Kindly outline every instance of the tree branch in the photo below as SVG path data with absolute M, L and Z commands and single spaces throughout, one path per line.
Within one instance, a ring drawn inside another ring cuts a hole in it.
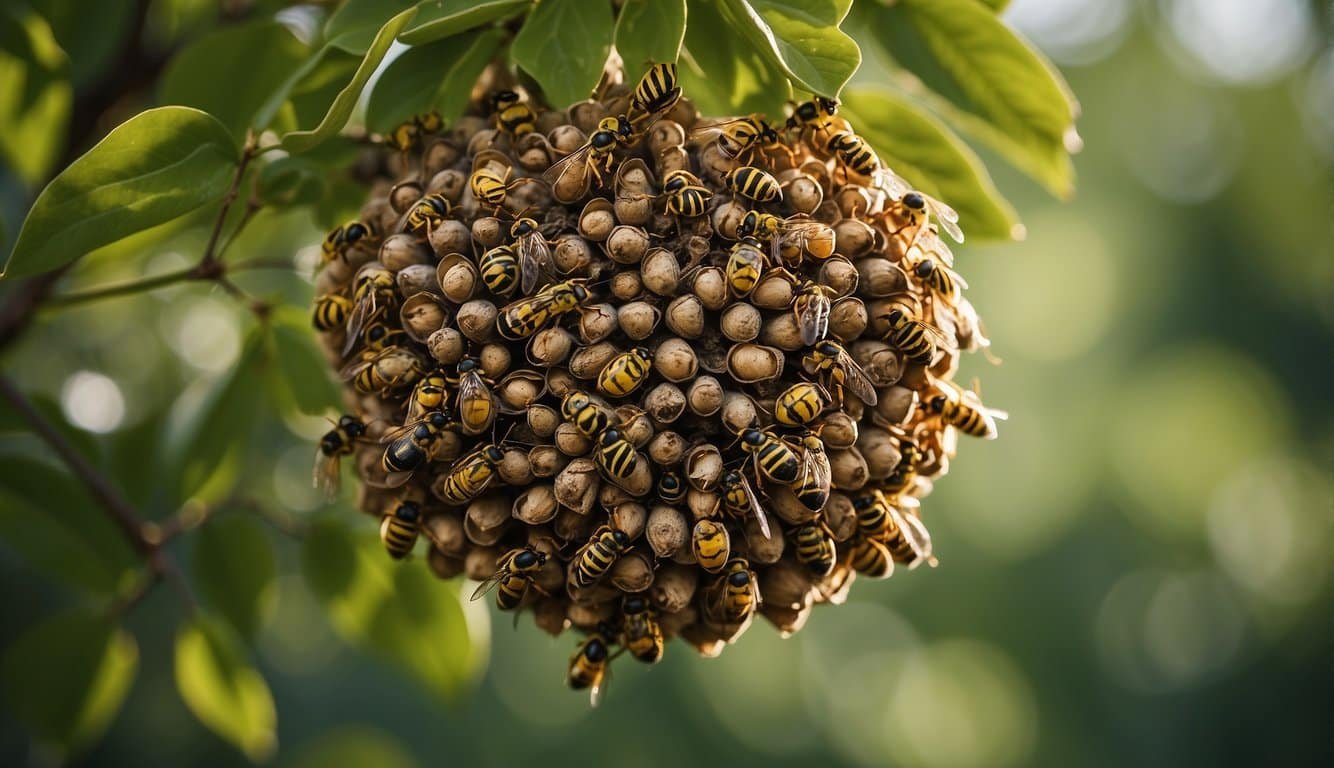
M 145 527 L 131 505 L 111 482 L 84 457 L 73 446 L 26 398 L 7 377 L 0 376 L 0 397 L 9 402 L 17 412 L 70 470 L 119 529 L 134 550 L 147 564 L 152 572 L 164 579 L 172 581 L 180 593 L 184 604 L 192 611 L 196 604 L 173 560 L 145 535 Z

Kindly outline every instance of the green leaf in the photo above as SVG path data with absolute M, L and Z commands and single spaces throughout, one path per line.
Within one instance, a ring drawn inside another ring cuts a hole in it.
M 837 96 L 860 64 L 861 54 L 856 42 L 838 28 L 851 6 L 851 0 L 724 0 L 720 7 L 732 28 L 749 40 L 751 45 L 768 57 L 792 79 L 794 85 L 820 95 Z
M 653 63 L 676 61 L 680 52 L 686 28 L 687 13 L 686 0 L 628 0 L 622 7 L 616 23 L 615 34 L 615 45 L 623 60 L 628 74 L 646 69 Z
M 785 102 L 792 96 L 786 75 L 771 59 L 755 49 L 748 41 L 733 31 L 721 12 L 719 4 L 708 2 L 697 2 L 690 5 L 690 22 L 685 29 L 685 55 L 677 73 L 684 89 L 702 113 L 721 116 L 758 112 L 782 118 Z
M 845 92 L 841 110 L 857 127 L 859 134 L 869 141 L 887 165 L 920 190 L 949 204 L 959 213 L 961 226 L 970 239 L 1001 239 L 1022 238 L 1023 230 L 1013 209 L 997 190 L 980 159 L 941 122 L 907 100 L 891 92 L 864 87 L 852 87 Z
M 976 0 L 993 11 L 998 14 L 1004 11 L 1008 6 L 1011 0 Z
M 332 47 L 326 47 L 306 66 L 292 82 L 286 95 L 295 113 L 296 126 L 318 124 L 343 88 L 351 81 L 361 64 L 361 57 Z
M 111 57 L 118 51 L 132 29 L 135 7 L 133 3 L 117 2 L 90 3 L 85 0 L 36 0 L 31 3 L 34 10 L 49 23 L 55 38 L 70 60 L 70 75 L 75 87 L 90 84 L 107 72 Z
M 26 218 L 3 275 L 22 276 L 53 269 L 126 236 L 176 218 L 225 196 L 238 161 L 236 146 L 226 128 L 211 115 L 187 107 L 164 107 L 145 111 L 113 129 L 109 135 L 58 175 L 41 193 Z
M 160 97 L 163 103 L 195 107 L 216 116 L 237 138 L 244 136 L 247 128 L 264 129 L 273 116 L 264 109 L 275 89 L 306 60 L 310 52 L 284 25 L 274 21 L 261 21 L 242 25 L 223 27 L 194 41 L 173 58 L 161 80 Z M 238 77 L 237 72 L 245 72 L 245 77 Z
M 473 85 L 499 48 L 504 33 L 497 28 L 477 33 L 470 33 L 413 47 L 394 60 L 383 72 L 371 94 L 367 110 L 367 125 L 372 131 L 387 132 L 414 115 L 434 110 L 447 120 L 461 115 L 466 108 Z M 448 61 L 442 75 L 441 64 Z
M 259 198 L 265 206 L 276 208 L 286 208 L 314 203 L 324 196 L 326 189 L 323 168 L 303 156 L 288 156 L 266 163 L 259 172 L 257 183 Z
M 263 405 L 263 367 L 268 363 L 267 346 L 259 329 L 249 335 L 235 365 L 218 379 L 183 429 L 176 432 L 168 442 L 168 454 L 163 463 L 169 479 L 178 485 L 173 498 L 182 502 L 192 497 L 213 500 L 221 499 L 234 483 L 237 464 L 246 454 L 246 443 Z
M 254 761 L 266 760 L 276 749 L 276 711 L 269 688 L 262 676 L 243 656 L 241 645 L 230 628 L 217 618 L 199 614 L 178 630 L 175 646 L 175 674 L 178 690 L 186 705 L 199 721 L 223 739 L 234 745 Z
M 473 637 L 482 631 L 480 626 L 469 627 L 474 615 L 465 614 L 458 583 L 440 581 L 419 563 L 396 563 L 389 558 L 373 531 L 357 536 L 339 520 L 327 519 L 314 523 L 302 544 L 302 564 L 308 585 L 326 609 L 334 629 L 344 640 L 399 667 L 413 679 L 448 701 L 455 700 L 478 680 L 485 665 L 486 641 Z
M 614 24 L 610 4 L 583 0 L 543 0 L 529 17 L 512 43 L 511 52 L 514 61 L 540 84 L 551 107 L 561 108 L 588 98 L 599 82 L 610 50 Z
M 1074 124 L 1079 107 L 1061 76 L 1047 60 L 978 0 L 904 0 L 890 7 L 870 5 L 870 23 L 876 38 L 897 62 L 908 68 L 927 92 L 918 98 L 974 137 L 990 145 L 1005 158 L 1062 199 L 1073 194 L 1073 168 L 1068 151 L 1079 144 Z
M 318 736 L 314 742 L 303 745 L 298 751 L 297 756 L 290 764 L 290 768 L 360 768 L 371 765 L 377 768 L 414 768 L 417 764 L 414 758 L 392 735 L 373 727 L 356 725 L 342 727 Z
M 38 740 L 60 747 L 67 754 L 96 742 L 119 712 L 137 671 L 138 649 L 133 637 L 102 617 L 84 611 L 54 616 L 26 629 L 5 651 L 1 672 L 7 709 L 29 728 Z
M 351 53 L 362 55 L 370 48 L 378 31 L 388 19 L 413 5 L 416 0 L 348 0 L 330 16 L 324 27 L 324 37 L 328 44 Z
M 410 26 L 399 35 L 400 41 L 412 45 L 418 45 L 453 36 L 491 22 L 512 17 L 531 5 L 531 0 L 423 0 L 417 4 L 417 15 Z
M 275 313 L 270 323 L 274 345 L 274 356 L 278 363 L 274 372 L 281 377 L 283 388 L 302 412 L 313 415 L 325 414 L 340 404 L 340 390 L 329 374 L 329 364 L 315 342 L 309 318 L 306 314 L 291 308 L 283 308 Z
M 69 80 L 69 63 L 46 22 L 34 13 L 0 8 L 0 158 L 26 182 L 35 185 L 47 177 L 63 146 L 72 96 Z
M 4 455 L 0 460 L 0 539 L 34 568 L 75 588 L 99 595 L 111 595 L 139 562 L 122 534 L 76 480 L 60 468 L 24 455 Z
M 349 119 L 364 87 L 394 41 L 394 37 L 411 19 L 416 10 L 408 9 L 391 18 L 379 31 L 366 52 L 351 81 L 339 93 L 317 127 L 311 130 L 290 132 L 282 137 L 282 148 L 292 153 L 304 152 L 318 145 L 341 129 Z
M 264 527 L 252 518 L 234 515 L 208 521 L 195 535 L 191 574 L 205 602 L 232 625 L 243 638 L 251 641 L 272 610 L 275 597 L 274 586 L 276 567 L 272 545 Z

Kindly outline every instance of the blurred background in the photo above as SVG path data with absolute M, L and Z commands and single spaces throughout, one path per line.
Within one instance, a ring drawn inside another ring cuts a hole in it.
M 592 711 L 560 682 L 575 637 L 549 638 L 524 621 L 517 631 L 474 605 L 421 626 L 453 626 L 450 637 L 417 636 L 423 652 L 455 647 L 467 660 L 445 684 L 428 685 L 363 646 L 345 643 L 302 578 L 299 541 L 275 535 L 276 562 L 253 652 L 279 709 L 277 764 L 510 765 L 535 759 L 549 765 L 824 764 L 942 768 L 1041 764 L 1110 765 L 1328 764 L 1330 756 L 1334 475 L 1334 264 L 1331 169 L 1334 152 L 1334 49 L 1330 43 L 1331 3 L 1296 0 L 1014 0 L 1004 16 L 1061 66 L 1083 106 L 1077 198 L 1062 204 L 999 163 L 988 163 L 1029 230 L 1026 243 L 960 247 L 958 263 L 1004 365 L 968 360 L 990 404 L 1010 411 L 998 442 L 963 441 L 949 477 L 923 505 L 941 565 L 858 585 L 845 607 L 818 609 L 802 634 L 784 641 L 763 621 L 718 660 L 702 660 L 677 643 L 654 669 L 617 662 L 603 706 Z M 223 294 L 189 285 L 46 316 L 2 362 L 25 391 L 45 394 L 144 510 L 163 517 L 156 457 L 173 450 L 169 436 L 236 362 L 252 320 Z M 82 764 L 231 765 L 245 758 L 200 726 L 179 704 L 170 661 L 179 605 L 160 588 L 129 616 L 141 667 L 124 709 Z M 328 426 L 285 406 L 259 413 L 238 471 L 248 494 L 281 511 L 289 528 L 317 515 L 322 505 L 308 485 L 313 440 Z M 86 285 L 194 264 L 204 233 L 170 224 L 98 252 L 77 269 Z M 27 625 L 78 599 L 0 545 L 0 643 L 7 645 Z M 326 219 L 264 213 L 233 248 L 241 257 L 292 259 L 308 274 Z M 0 241 L 8 251 L 31 194 L 13 157 L 0 175 Z M 0 708 L 0 764 L 47 764 L 52 759 Z M 306 307 L 310 285 L 293 272 L 240 274 L 245 289 Z M 36 443 L 5 436 L 0 504 L 14 503 Z M 187 566 L 202 553 L 185 540 L 175 549 Z M 51 487 L 53 513 L 74 491 Z

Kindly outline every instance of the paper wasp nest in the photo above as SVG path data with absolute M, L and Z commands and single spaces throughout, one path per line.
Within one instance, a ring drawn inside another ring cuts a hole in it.
M 471 113 L 445 128 L 429 114 L 402 125 L 361 163 L 372 179 L 361 217 L 330 232 L 317 282 L 314 322 L 346 385 L 347 415 L 321 444 L 317 481 L 332 483 L 342 455 L 356 463 L 361 511 L 379 517 L 386 549 L 397 558 L 416 550 L 438 576 L 480 579 L 502 609 L 530 612 L 538 626 L 555 635 L 571 627 L 582 635 L 568 672 L 572 686 L 597 690 L 607 665 L 623 651 L 647 663 L 661 658 L 664 642 L 678 636 L 704 656 L 717 655 L 760 615 L 785 635 L 801 630 L 815 603 L 841 603 L 858 575 L 874 580 L 933 559 L 920 503 L 954 456 L 958 434 L 995 437 L 994 414 L 952 380 L 959 354 L 988 344 L 939 230 L 958 235 L 952 210 L 906 187 L 823 98 L 797 106 L 787 122 L 702 117 L 675 88 L 673 68 L 660 65 L 634 87 L 611 85 L 602 99 L 551 112 L 510 91 L 480 86 Z

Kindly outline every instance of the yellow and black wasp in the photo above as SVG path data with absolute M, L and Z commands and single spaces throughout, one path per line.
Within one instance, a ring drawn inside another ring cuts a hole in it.
M 833 120 L 837 113 L 839 102 L 835 99 L 817 96 L 811 100 L 795 105 L 786 122 L 786 131 L 798 130 L 800 139 L 810 139 L 821 133 L 827 133 L 834 124 Z
M 830 396 L 818 384 L 811 382 L 799 382 L 786 389 L 775 399 L 774 412 L 776 421 L 782 425 L 795 427 L 804 426 L 814 421 L 830 404 Z
M 682 92 L 677 80 L 677 70 L 674 62 L 654 64 L 640 79 L 632 95 L 630 107 L 625 118 L 632 128 L 634 137 L 642 136 L 654 122 L 673 107 L 680 99 Z
M 727 565 L 723 574 L 713 588 L 713 613 L 719 619 L 725 622 L 733 623 L 742 621 L 752 614 L 762 602 L 758 581 L 747 560 L 741 557 L 734 557 Z
M 938 563 L 932 553 L 933 549 L 930 535 L 918 516 L 901 510 L 898 505 L 892 504 L 887 507 L 896 530 L 884 540 L 890 555 L 895 562 L 906 564 L 911 571 L 924 563 L 934 568 Z
M 842 404 L 844 386 L 867 405 L 874 406 L 878 400 L 874 386 L 864 370 L 847 352 L 841 344 L 831 340 L 825 340 L 816 344 L 807 355 L 803 356 L 803 367 L 810 373 L 818 375 L 824 388 L 833 395 L 836 404 Z
M 514 245 L 502 244 L 489 249 L 483 253 L 477 266 L 483 282 L 492 293 L 502 296 L 509 296 L 519 284 L 520 276 L 519 260 Z
M 819 260 L 827 259 L 833 255 L 835 244 L 835 235 L 832 227 L 801 213 L 786 219 L 759 211 L 752 210 L 747 212 L 737 227 L 736 233 L 739 240 L 751 239 L 769 246 L 770 256 L 774 263 L 780 262 L 794 268 L 800 265 L 803 255 L 808 254 Z
M 764 253 L 761 249 L 758 241 L 752 238 L 743 238 L 731 247 L 725 270 L 727 284 L 736 298 L 748 297 L 762 276 L 766 262 Z
M 985 407 L 976 393 L 970 390 L 963 390 L 951 385 L 949 391 L 942 391 L 927 399 L 925 405 L 926 412 L 937 417 L 944 423 L 954 427 L 967 435 L 990 440 L 999 436 L 995 420 L 1008 418 L 1005 412 Z
M 420 507 L 415 501 L 405 499 L 397 502 L 393 510 L 382 518 L 380 529 L 381 541 L 391 558 L 398 560 L 406 558 L 412 551 L 419 537 Z
M 347 356 L 354 346 L 361 338 L 362 331 L 371 320 L 394 306 L 397 300 L 396 284 L 394 273 L 378 261 L 372 261 L 361 266 L 355 274 L 352 285 L 353 291 L 353 307 L 348 315 L 345 340 L 342 355 Z
M 876 186 L 890 196 L 892 202 L 885 207 L 880 219 L 893 238 L 911 245 L 926 228 L 929 222 L 934 222 L 957 242 L 963 242 L 964 235 L 958 223 L 959 217 L 954 209 L 942 202 L 919 191 L 914 190 L 901 178 L 888 169 L 883 167 L 871 176 Z
M 816 577 L 823 577 L 831 573 L 836 564 L 836 544 L 827 527 L 817 520 L 800 525 L 792 533 L 796 560 Z
M 603 525 L 596 530 L 585 544 L 579 549 L 571 561 L 568 578 L 570 587 L 574 589 L 583 589 L 598 583 L 606 574 L 620 557 L 632 547 L 631 538 L 625 532 L 607 525 Z
M 541 232 L 537 222 L 533 218 L 519 217 L 510 226 L 510 235 L 514 242 L 514 249 L 518 256 L 521 288 L 525 294 L 530 293 L 536 288 L 542 269 L 549 269 L 551 265 L 550 245 Z
M 313 485 L 322 492 L 325 499 L 330 501 L 336 497 L 339 486 L 341 458 L 354 452 L 354 443 L 365 434 L 366 426 L 361 420 L 349 414 L 344 414 L 334 425 L 333 429 L 322 436 L 316 454 L 313 475 Z
M 388 347 L 377 352 L 367 351 L 341 369 L 339 374 L 343 381 L 351 381 L 358 392 L 365 394 L 389 395 L 395 391 L 413 386 L 428 372 L 419 355 L 404 347 Z
M 860 574 L 872 579 L 882 579 L 890 577 L 893 572 L 894 562 L 887 546 L 878 540 L 860 537 L 853 544 L 849 561 L 849 565 Z
M 657 663 L 661 658 L 664 650 L 664 636 L 657 619 L 656 611 L 644 596 L 636 594 L 628 594 L 623 598 L 621 610 L 621 625 L 622 645 L 633 656 L 639 660 L 649 664 Z
M 792 448 L 800 451 L 801 468 L 797 480 L 790 485 L 797 499 L 808 509 L 815 512 L 822 510 L 828 500 L 831 486 L 831 468 L 823 442 L 815 432 L 807 430 L 801 437 L 798 443 L 794 444 L 785 439 Z
M 935 358 L 939 347 L 948 343 L 943 333 L 938 329 L 912 315 L 907 307 L 895 306 L 884 316 L 889 326 L 883 340 L 911 362 L 923 365 L 930 365 Z
M 521 95 L 511 90 L 502 90 L 493 94 L 490 100 L 495 116 L 495 126 L 500 132 L 516 138 L 535 131 L 537 116 L 531 107 Z
M 714 509 L 715 514 L 719 506 L 723 507 L 732 515 L 743 518 L 748 514 L 753 515 L 764 538 L 771 538 L 770 525 L 755 490 L 750 484 L 742 471 L 730 470 L 723 475 L 721 482 L 722 495 Z
M 952 305 L 958 302 L 962 289 L 967 288 L 967 283 L 953 270 L 929 258 L 925 258 L 910 264 L 912 275 L 948 304 Z
M 422 377 L 416 384 L 408 401 L 405 423 L 414 423 L 424 418 L 428 413 L 446 411 L 449 401 L 448 380 L 443 371 L 433 370 Z
M 519 340 L 531 336 L 561 315 L 577 309 L 589 298 L 586 278 L 578 278 L 543 287 L 535 296 L 523 298 L 504 307 L 497 318 L 497 329 L 502 336 L 511 340 Z
M 666 173 L 663 185 L 663 195 L 666 200 L 666 211 L 671 215 L 686 218 L 693 218 L 703 215 L 707 209 L 707 205 L 713 194 L 695 175 L 684 169 L 677 169 Z
M 466 504 L 485 490 L 495 476 L 496 468 L 504 458 L 503 451 L 494 444 L 486 444 L 456 461 L 452 466 L 442 482 L 438 491 L 442 500 L 449 504 L 458 505 Z
M 361 221 L 354 220 L 333 229 L 326 235 L 322 245 L 322 254 L 324 262 L 330 262 L 343 257 L 347 249 L 359 242 L 372 240 L 376 234 L 370 225 Z
M 586 437 L 595 438 L 611 425 L 611 417 L 585 393 L 575 390 L 566 394 L 562 401 L 561 409 L 564 417 L 574 425 Z
M 409 232 L 429 236 L 431 230 L 453 214 L 454 207 L 447 197 L 440 193 L 432 193 L 421 198 L 410 208 L 403 221 L 402 230 Z
M 698 130 L 692 133 L 691 138 L 715 137 L 719 151 L 726 157 L 746 164 L 754 159 L 756 153 L 763 157 L 770 151 L 781 151 L 790 157 L 794 154 L 782 141 L 780 134 L 760 114 L 753 114 L 748 116 L 724 121 Z
M 489 429 L 495 421 L 497 410 L 497 403 L 488 381 L 482 374 L 479 361 L 474 358 L 468 357 L 463 359 L 457 364 L 454 377 L 448 382 L 456 388 L 456 404 L 457 418 L 465 435 L 478 435 Z
M 582 146 L 554 163 L 544 172 L 543 177 L 552 187 L 562 186 L 562 179 L 568 171 L 582 174 L 581 185 L 586 183 L 591 175 L 599 187 L 604 183 L 603 175 L 610 173 L 615 160 L 614 153 L 617 147 L 628 143 L 633 138 L 633 129 L 625 116 L 604 118 Z
M 581 641 L 570 660 L 565 683 L 572 689 L 579 690 L 589 689 L 590 693 L 590 706 L 597 706 L 608 675 L 609 665 L 614 656 L 611 652 L 611 643 L 618 633 L 606 622 L 599 624 L 597 629 Z
M 496 169 L 492 158 L 498 154 L 493 150 L 485 150 L 474 159 L 473 169 L 469 177 L 469 187 L 473 196 L 479 204 L 493 208 L 497 216 L 507 200 L 510 191 L 527 184 L 539 183 L 534 179 L 525 177 L 510 181 L 513 170 L 504 156 L 500 155 L 504 168 L 503 172 Z
M 440 444 L 439 437 L 451 424 L 443 412 L 431 412 L 420 420 L 386 433 L 380 441 L 387 444 L 382 460 L 382 466 L 386 474 L 385 485 L 389 487 L 397 487 L 407 482 L 414 472 L 432 460 Z
M 832 297 L 836 295 L 831 287 L 806 279 L 801 284 L 794 296 L 791 306 L 800 334 L 803 346 L 814 346 L 828 334 L 829 317 L 832 310 Z
M 921 452 L 915 443 L 905 437 L 900 437 L 898 443 L 900 458 L 890 473 L 883 482 L 885 492 L 895 494 L 907 489 L 915 481 L 917 474 L 916 467 L 922 456 Z
M 652 355 L 646 347 L 637 347 L 614 357 L 605 364 L 599 373 L 596 386 L 603 394 L 612 397 L 624 397 L 638 389 L 648 378 L 651 371 Z
M 609 427 L 598 436 L 594 456 L 595 464 L 610 478 L 623 481 L 631 476 L 637 464 L 638 457 L 633 444 L 626 440 L 618 428 Z
M 722 521 L 709 518 L 702 518 L 696 522 L 692 532 L 691 541 L 692 552 L 699 566 L 708 573 L 717 573 L 726 566 L 731 554 L 730 537 L 728 530 Z
M 386 139 L 389 144 L 401 152 L 406 153 L 421 146 L 422 136 L 438 133 L 443 126 L 442 117 L 436 112 L 432 111 L 416 115 L 396 126 Z
M 677 504 L 685 499 L 688 491 L 686 484 L 680 474 L 673 470 L 664 470 L 656 482 L 656 488 L 658 496 L 662 501 L 669 505 Z
M 777 180 L 768 172 L 753 166 L 741 166 L 730 171 L 723 177 L 723 183 L 735 196 L 759 203 L 768 203 L 782 200 L 782 190 Z
M 340 327 L 346 327 L 347 321 L 354 305 L 352 300 L 339 293 L 331 293 L 318 297 L 312 315 L 312 324 L 315 329 L 321 332 L 328 332 Z
M 496 603 L 500 610 L 513 610 L 519 607 L 530 589 L 542 590 L 535 583 L 536 576 L 547 560 L 547 554 L 530 545 L 525 547 L 511 550 L 501 557 L 495 574 L 480 584 L 471 595 L 471 600 L 477 600 L 498 587 Z

